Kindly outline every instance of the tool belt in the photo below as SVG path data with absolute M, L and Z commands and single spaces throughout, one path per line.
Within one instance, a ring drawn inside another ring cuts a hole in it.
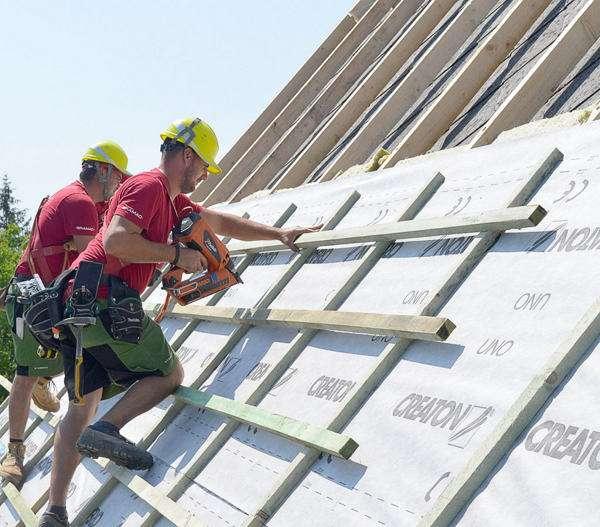
M 104 275 L 102 279 L 107 281 L 109 293 L 106 308 L 100 310 L 98 315 L 102 322 L 105 329 L 113 339 L 130 343 L 136 344 L 140 341 L 143 331 L 143 324 L 145 315 L 139 293 L 134 289 L 130 288 L 125 282 L 118 277 L 113 275 Z
M 118 276 L 102 274 L 103 266 L 97 262 L 82 261 L 79 266 L 65 313 L 65 317 L 98 317 L 108 334 L 115 340 L 137 344 L 142 337 L 143 321 L 145 316 L 140 297 L 137 291 L 131 288 Z M 97 293 L 100 285 L 106 286 L 108 290 L 108 295 L 106 307 L 101 307 L 97 301 Z
M 72 343 L 73 338 L 69 331 L 64 328 L 57 330 L 56 325 L 66 317 L 73 315 L 73 306 L 71 298 L 67 307 L 63 299 L 68 282 L 72 279 L 76 271 L 72 269 L 60 275 L 50 287 L 32 297 L 30 306 L 25 315 L 25 321 L 34 337 L 42 347 L 60 351 L 61 341 L 68 341 Z M 111 275 L 103 275 L 100 283 L 108 285 L 109 293 L 106 308 L 98 310 L 95 297 L 93 304 L 89 306 L 90 314 L 97 314 L 106 330 L 113 339 L 137 344 L 141 338 L 143 329 L 144 312 L 141 300 L 136 290 L 130 288 L 118 277 Z M 83 306 L 78 305 L 76 311 L 80 314 Z
M 58 332 L 55 327 L 64 317 L 65 304 L 63 299 L 66 287 L 75 274 L 76 270 L 67 270 L 57 277 L 49 287 L 33 295 L 29 299 L 29 306 L 24 314 L 25 321 L 31 332 L 34 337 L 42 347 L 56 351 L 60 351 L 61 340 L 69 339 L 71 336 L 63 330 Z

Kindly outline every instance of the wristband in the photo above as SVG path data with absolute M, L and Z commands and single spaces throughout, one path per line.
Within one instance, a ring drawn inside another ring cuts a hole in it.
M 179 261 L 180 257 L 180 246 L 179 244 L 175 244 L 174 246 L 176 251 L 175 256 L 172 262 L 170 263 L 174 266 L 176 266 Z

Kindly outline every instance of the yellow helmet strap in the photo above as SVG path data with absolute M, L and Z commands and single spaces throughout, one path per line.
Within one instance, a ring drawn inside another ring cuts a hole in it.
M 196 118 L 188 125 L 184 126 L 180 129 L 178 129 L 178 134 L 172 139 L 184 143 L 187 147 L 192 142 L 195 137 L 194 129 L 198 124 L 202 122 L 200 118 Z

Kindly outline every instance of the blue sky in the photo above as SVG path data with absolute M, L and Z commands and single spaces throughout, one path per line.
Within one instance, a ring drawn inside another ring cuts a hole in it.
M 41 198 L 76 178 L 82 154 L 89 145 L 106 138 L 116 140 L 127 150 L 132 172 L 154 167 L 158 162 L 159 133 L 172 119 L 195 114 L 213 125 L 220 139 L 222 155 L 314 51 L 355 3 L 351 0 L 257 1 L 190 0 L 126 1 L 106 0 L 102 2 L 57 0 L 53 2 L 34 0 L 16 3 L 0 0 L 0 63 L 2 67 L 0 110 L 0 174 L 8 173 L 22 206 L 33 212 Z

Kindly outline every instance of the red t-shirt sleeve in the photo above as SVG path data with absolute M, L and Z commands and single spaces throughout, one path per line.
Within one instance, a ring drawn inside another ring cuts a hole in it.
M 178 217 L 180 220 L 185 216 L 191 212 L 201 213 L 204 209 L 201 205 L 192 201 L 187 195 L 183 194 L 179 194 L 174 200 L 174 205 L 177 212 Z
M 114 198 L 117 202 L 114 214 L 121 216 L 133 223 L 143 230 L 148 230 L 153 218 L 156 213 L 161 200 L 157 199 L 161 192 L 165 192 L 159 180 L 152 178 L 143 178 L 130 178 L 123 184 Z
M 85 236 L 95 236 L 99 229 L 98 213 L 95 205 L 90 198 L 81 194 L 72 194 L 64 199 L 60 205 L 60 210 L 62 217 L 65 234 L 68 236 L 80 235 Z

